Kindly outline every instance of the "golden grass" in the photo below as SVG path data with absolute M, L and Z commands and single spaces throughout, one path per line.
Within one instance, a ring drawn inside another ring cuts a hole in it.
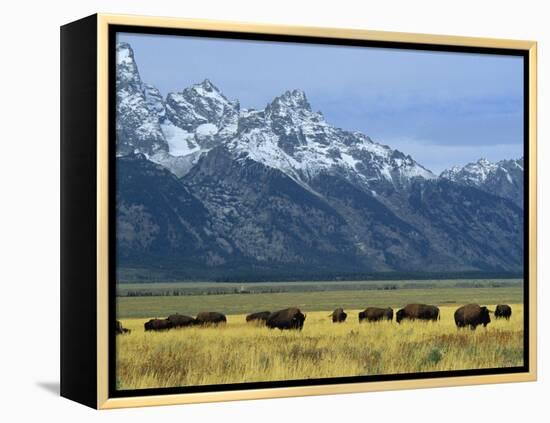
M 405 322 L 400 325 L 394 322 L 366 323 L 358 324 L 356 310 L 348 310 L 348 322 L 334 325 L 328 316 L 329 311 L 308 312 L 303 331 L 280 331 L 245 323 L 245 315 L 230 315 L 226 326 L 204 328 L 198 327 L 176 329 L 164 332 L 144 332 L 143 324 L 147 319 L 122 319 L 123 325 L 133 331 L 127 335 L 117 336 L 117 389 L 131 389 L 184 386 L 368 375 L 468 369 L 512 367 L 523 365 L 523 305 L 513 305 L 513 318 L 509 321 L 493 319 L 486 329 L 481 326 L 474 331 L 469 329 L 457 330 L 452 316 L 457 306 L 441 308 L 441 320 L 437 322 Z

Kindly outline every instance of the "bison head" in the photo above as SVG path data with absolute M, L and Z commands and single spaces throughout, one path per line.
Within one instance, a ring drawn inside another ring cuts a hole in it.
M 491 322 L 489 311 L 486 306 L 482 306 L 480 309 L 480 323 L 481 323 L 485 326 Z
M 295 317 L 296 321 L 297 321 L 300 328 L 303 327 L 304 322 L 306 318 L 306 315 L 301 313 L 302 312 L 298 312 Z
M 404 317 L 404 313 L 405 315 L 404 309 L 401 309 L 396 312 L 396 322 L 399 324 Z
M 306 316 L 300 312 L 298 311 L 292 316 L 290 325 L 292 328 L 301 329 L 303 328 L 303 326 Z

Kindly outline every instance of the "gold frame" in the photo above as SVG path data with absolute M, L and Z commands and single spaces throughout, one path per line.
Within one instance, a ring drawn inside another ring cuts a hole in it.
M 392 390 L 533 381 L 537 379 L 536 283 L 537 273 L 537 77 L 537 42 L 528 41 L 437 35 L 345 29 L 257 24 L 204 20 L 103 14 L 98 14 L 97 25 L 98 63 L 97 78 L 97 234 L 97 405 L 99 409 L 241 400 L 331 394 L 338 394 Z M 108 398 L 108 169 L 108 25 L 130 25 L 169 28 L 181 28 L 271 34 L 399 42 L 525 50 L 529 52 L 529 164 L 529 247 L 530 255 L 528 264 L 530 277 L 529 296 L 529 322 L 530 326 L 529 353 L 530 371 L 523 373 L 471 376 L 378 382 L 348 383 L 344 384 L 197 393 L 113 398 Z

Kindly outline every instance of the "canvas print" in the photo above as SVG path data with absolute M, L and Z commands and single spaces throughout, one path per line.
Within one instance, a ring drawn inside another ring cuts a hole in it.
M 258 384 L 373 380 L 404 375 L 419 377 L 449 372 L 516 369 L 524 366 L 524 200 L 524 60 L 522 56 L 375 46 L 360 46 L 120 32 L 116 34 L 115 272 L 116 276 L 115 379 L 118 391 Z

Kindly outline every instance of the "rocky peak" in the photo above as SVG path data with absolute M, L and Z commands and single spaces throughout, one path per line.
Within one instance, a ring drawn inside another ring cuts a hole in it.
M 290 90 L 277 97 L 266 107 L 266 111 L 270 115 L 284 116 L 288 114 L 302 111 L 303 112 L 311 112 L 312 110 L 305 94 L 302 90 L 294 89 L 295 90 Z
M 235 121 L 238 117 L 239 106 L 238 102 L 233 102 L 227 99 L 219 89 L 206 78 L 203 82 L 190 86 L 182 91 L 168 94 L 166 101 L 167 107 L 167 116 L 170 121 L 180 128 L 186 131 L 193 131 L 201 125 L 209 123 L 219 128 L 227 125 L 229 121 Z
M 194 85 L 193 88 L 198 91 L 200 90 L 204 90 L 204 92 L 209 93 L 216 92 L 222 95 L 220 90 L 207 78 L 200 83 Z
M 141 82 L 137 65 L 134 59 L 134 52 L 130 45 L 122 42 L 123 43 L 117 43 L 116 48 L 116 58 L 117 70 L 116 74 L 117 78 L 117 85 L 122 84 L 138 84 Z
M 469 163 L 462 167 L 458 166 L 455 166 L 442 172 L 441 177 L 449 180 L 467 183 L 473 185 L 478 185 L 482 183 L 497 169 L 498 165 L 484 158 L 481 158 L 475 162 Z
M 157 88 L 150 84 L 142 83 L 142 89 L 147 106 L 150 111 L 154 113 L 158 116 L 160 122 L 163 121 L 166 114 L 166 108 L 164 100 L 161 94 Z
M 469 163 L 462 167 L 455 166 L 442 172 L 440 178 L 449 180 L 464 185 L 477 187 L 487 192 L 494 194 L 513 200 L 518 206 L 523 207 L 523 183 L 524 177 L 523 158 L 516 160 L 503 160 L 496 163 L 491 162 L 485 158 L 481 158 L 475 162 Z
M 134 57 L 134 52 L 128 43 L 118 43 L 116 47 L 116 111 L 117 115 L 116 128 L 116 135 L 117 155 L 124 155 L 136 151 L 151 155 L 161 151 L 168 151 L 168 145 L 160 127 L 159 117 L 164 115 L 164 107 L 160 93 L 152 86 L 142 82 Z

